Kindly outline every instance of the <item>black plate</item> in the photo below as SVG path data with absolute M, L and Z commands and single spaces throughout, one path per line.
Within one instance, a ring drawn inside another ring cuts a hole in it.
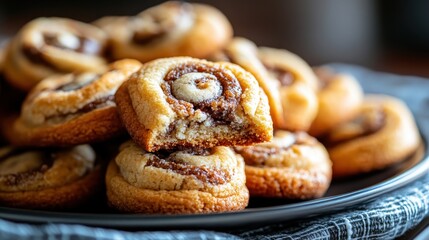
M 332 67 L 354 74 L 359 80 L 366 92 L 384 93 L 396 96 L 406 101 L 416 117 L 423 140 L 419 150 L 406 161 L 385 170 L 352 179 L 333 182 L 325 197 L 315 200 L 296 202 L 274 199 L 264 199 L 252 198 L 248 208 L 239 212 L 212 214 L 188 215 L 140 215 L 105 213 L 88 213 L 52 212 L 6 208 L 0 207 L 0 218 L 20 221 L 40 223 L 49 222 L 74 223 L 108 227 L 135 228 L 228 228 L 252 225 L 258 225 L 302 218 L 343 209 L 352 205 L 373 199 L 383 194 L 399 188 L 417 179 L 425 174 L 429 168 L 428 148 L 427 141 L 429 134 L 429 114 L 425 112 L 429 107 L 429 80 L 412 77 L 404 77 L 387 74 L 376 73 L 358 67 L 336 64 Z

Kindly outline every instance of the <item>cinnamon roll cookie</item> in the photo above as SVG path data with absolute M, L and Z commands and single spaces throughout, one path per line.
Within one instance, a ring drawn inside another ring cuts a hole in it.
M 101 186 L 102 180 L 101 171 L 99 166 L 95 164 L 95 153 L 89 145 L 81 145 L 69 149 L 61 150 L 31 150 L 19 149 L 12 147 L 4 147 L 0 149 L 0 206 L 37 209 L 65 209 L 80 206 L 90 199 L 96 191 Z
M 117 89 L 130 75 L 138 70 L 142 66 L 138 61 L 125 59 L 111 64 L 106 72 L 89 72 L 77 74 L 70 74 L 52 77 L 42 81 L 30 92 L 23 104 L 20 116 L 16 119 L 9 119 L 4 131 L 9 141 L 16 145 L 35 146 L 66 146 L 105 140 L 122 132 L 123 128 L 116 110 L 116 105 L 114 101 L 114 95 Z
M 252 42 L 246 39 L 240 38 L 235 38 L 225 48 L 223 57 L 215 56 L 218 60 L 224 61 L 226 59 L 239 65 L 253 74 L 267 95 L 269 101 L 271 114 L 275 128 L 291 130 L 307 130 L 316 115 L 318 106 L 317 99 L 315 91 L 317 87 L 317 79 L 309 66 L 299 57 L 285 50 L 266 48 L 259 48 Z
M 175 57 L 155 60 L 147 64 L 118 89 L 115 98 L 122 121 L 135 142 L 146 150 L 151 152 L 163 149 L 183 148 L 190 147 L 208 148 L 216 146 L 246 145 L 270 140 L 272 136 L 272 123 L 266 97 L 253 76 L 238 66 L 227 62 L 217 63 L 186 57 Z
M 244 209 L 248 205 L 249 194 L 245 184 L 244 163 L 241 157 L 237 155 L 229 147 L 217 147 L 202 150 L 164 151 L 153 153 L 146 152 L 131 141 L 123 144 L 116 159 L 109 164 L 106 176 L 106 183 L 108 200 L 110 205 L 124 212 L 141 213 L 160 213 L 167 214 L 190 213 L 203 213 L 233 211 Z
M 398 99 L 392 97 L 381 95 L 371 95 L 365 98 L 359 114 L 354 120 L 344 123 L 332 129 L 327 135 L 324 140 L 333 163 L 333 170 L 334 176 L 338 177 L 354 175 L 384 168 L 403 160 L 417 149 L 420 139 L 418 131 L 411 112 L 403 102 Z
M 363 100 L 363 90 L 355 78 L 350 75 L 336 72 L 328 67 L 319 67 L 314 69 L 319 81 L 318 99 L 319 105 L 317 116 L 312 123 L 308 133 L 314 136 L 320 136 L 327 132 L 332 128 L 355 117 L 358 113 Z
M 150 8 L 133 17 L 112 17 L 100 19 L 94 23 L 107 32 L 111 38 L 112 46 L 112 54 L 116 59 L 127 58 L 134 58 L 144 62 L 162 57 L 187 56 L 203 58 L 222 48 L 232 36 L 232 29 L 231 25 L 225 16 L 218 10 L 208 5 L 182 2 L 178 1 L 169 1 Z
M 30 22 L 23 27 L 10 43 L 7 49 L 4 70 L 5 76 L 10 83 L 20 89 L 28 91 L 41 80 L 55 74 L 90 71 L 98 70 L 105 67 L 106 62 L 103 56 L 107 41 L 107 35 L 100 29 L 94 26 L 73 20 L 62 18 L 39 18 Z
M 270 142 L 257 144 L 252 146 L 240 147 L 235 147 L 235 151 L 243 157 L 245 162 L 246 184 L 249 190 L 251 196 L 270 197 L 276 197 L 292 199 L 308 199 L 320 197 L 324 194 L 330 185 L 332 173 L 330 160 L 326 150 L 316 139 L 303 132 L 292 133 L 285 131 L 279 130 L 275 132 L 273 140 Z

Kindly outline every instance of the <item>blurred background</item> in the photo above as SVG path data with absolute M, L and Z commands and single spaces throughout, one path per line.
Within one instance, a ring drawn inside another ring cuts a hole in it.
M 313 1 L 309 0 L 294 1 L 286 0 L 242 0 L 228 1 L 201 0 L 189 2 L 203 2 L 219 8 L 229 19 L 234 27 L 235 35 L 249 38 L 259 45 L 284 48 L 296 53 L 312 65 L 317 65 L 334 62 L 341 62 L 361 65 L 377 70 L 409 75 L 415 75 L 429 77 L 429 1 L 421 0 L 402 1 L 398 0 L 362 0 L 358 1 L 330 0 Z M 151 6 L 158 4 L 164 1 L 107 0 L 99 1 L 77 0 L 47 1 L 49 0 L 25 1 L 1 0 L 0 5 L 0 39 L 4 39 L 16 33 L 22 25 L 34 18 L 42 16 L 53 16 L 68 17 L 83 21 L 89 22 L 107 15 L 133 15 Z

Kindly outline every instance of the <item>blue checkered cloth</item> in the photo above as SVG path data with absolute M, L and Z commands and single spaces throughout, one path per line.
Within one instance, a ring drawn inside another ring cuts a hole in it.
M 248 230 L 238 230 L 231 232 L 220 232 L 200 230 L 188 231 L 149 231 L 131 232 L 77 225 L 61 224 L 53 224 L 35 225 L 12 222 L 0 219 L 0 239 L 73 239 L 78 240 L 103 239 L 107 240 L 112 239 L 393 239 L 401 236 L 424 220 L 429 214 L 429 174 L 402 188 L 390 193 L 385 194 L 372 201 L 360 204 L 334 214 L 321 216 L 310 219 L 291 222 L 274 224 Z M 380 92 L 396 96 L 406 101 L 418 120 L 421 131 L 429 134 L 429 80 L 415 77 L 405 77 L 376 73 L 354 66 L 336 64 L 332 66 L 341 71 L 352 73 L 363 83 L 366 92 L 376 93 Z M 398 87 L 383 89 L 384 84 L 376 79 L 390 77 L 391 83 Z

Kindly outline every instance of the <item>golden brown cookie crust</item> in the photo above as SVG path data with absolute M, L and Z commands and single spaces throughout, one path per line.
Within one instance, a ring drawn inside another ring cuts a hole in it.
M 118 89 L 115 98 L 122 121 L 135 142 L 148 151 L 155 151 L 161 149 L 165 149 L 193 147 L 207 148 L 219 145 L 227 146 L 236 145 L 245 145 L 270 140 L 272 136 L 272 123 L 266 97 L 251 74 L 245 71 L 238 66 L 230 63 L 214 63 L 203 60 L 185 57 L 159 59 L 146 64 L 138 73 L 134 75 Z M 199 81 L 201 76 L 209 82 L 207 88 L 213 87 L 219 90 L 204 92 L 194 88 L 193 81 Z M 219 79 L 204 71 L 204 67 L 212 70 L 219 75 Z M 169 82 L 165 80 L 168 74 L 179 77 Z M 226 84 L 230 86 L 222 91 L 218 84 Z M 225 99 L 235 98 L 231 104 L 237 103 L 231 107 Z M 230 124 L 216 124 L 216 121 L 230 121 Z M 167 84 L 171 84 L 172 91 L 166 90 Z M 197 107 L 207 103 L 214 104 L 209 106 Z M 191 81 L 183 87 L 182 81 Z M 193 106 L 192 110 L 186 106 Z M 182 69 L 186 74 L 181 74 Z M 213 94 L 213 98 L 207 99 Z M 188 97 L 192 99 L 184 100 Z M 196 75 L 197 79 L 193 79 Z
M 105 47 L 107 43 L 107 35 L 101 30 L 94 26 L 73 20 L 62 18 L 38 18 L 25 25 L 10 43 L 7 48 L 4 65 L 4 73 L 7 80 L 14 86 L 24 91 L 28 91 L 40 81 L 50 76 L 57 74 L 75 72 L 93 71 L 102 69 L 106 67 L 106 62 L 103 56 Z
M 275 168 L 267 169 L 263 169 L 256 167 L 246 166 L 246 170 L 247 186 L 252 193 L 251 196 L 268 197 L 295 199 L 301 199 L 301 200 L 318 198 L 323 196 L 329 187 L 330 181 L 329 177 L 325 174 L 315 173 L 317 172 L 310 173 L 304 170 L 286 170 Z
M 116 59 L 129 58 L 133 58 L 145 62 L 159 58 L 165 57 L 182 56 L 189 56 L 199 58 L 203 58 L 221 49 L 232 36 L 233 32 L 231 25 L 225 16 L 218 10 L 205 4 L 187 3 L 175 1 L 169 1 L 148 9 L 133 17 L 113 17 L 101 19 L 95 23 L 107 32 L 111 37 L 113 55 Z
M 293 199 L 310 199 L 323 196 L 330 184 L 332 175 L 331 166 L 331 162 L 325 148 L 315 139 L 303 132 L 297 133 L 293 133 L 277 130 L 272 142 L 264 143 L 246 147 L 236 147 L 236 152 L 242 155 L 246 163 L 246 184 L 249 190 L 251 196 L 284 198 Z
M 327 132 L 332 128 L 355 117 L 358 113 L 363 100 L 363 91 L 357 80 L 353 76 L 346 74 L 333 72 L 333 70 L 326 67 L 320 67 L 315 69 L 316 74 L 320 80 L 319 81 L 321 86 L 318 91 L 318 100 L 319 104 L 317 116 L 312 123 L 308 133 L 314 136 L 320 136 Z
M 133 143 L 126 143 L 130 146 L 122 146 L 122 151 L 115 160 L 109 164 L 106 176 L 107 196 L 110 205 L 123 212 L 140 213 L 157 213 L 168 214 L 221 212 L 242 210 L 247 206 L 249 197 L 247 188 L 245 187 L 244 164 L 241 158 L 235 155 L 232 150 L 225 147 L 217 147 L 211 155 L 201 157 L 197 156 L 190 157 L 185 153 L 179 153 L 174 157 L 181 159 L 176 163 L 169 163 L 170 160 L 153 160 L 154 154 L 146 153 Z M 189 169 L 181 173 L 175 172 L 178 167 L 167 170 L 157 164 L 178 164 Z M 204 171 L 194 176 L 193 171 Z M 212 175 L 207 175 L 206 171 L 214 171 Z M 192 170 L 196 167 L 209 170 Z M 150 166 L 149 161 L 155 161 Z M 143 154 L 136 154 L 142 150 Z
M 360 119 L 342 124 L 331 130 L 326 138 L 328 139 L 328 151 L 333 162 L 333 173 L 335 177 L 343 177 L 365 173 L 385 168 L 393 164 L 404 160 L 418 148 L 420 141 L 420 137 L 412 114 L 404 102 L 396 98 L 384 95 L 370 95 L 365 97 L 364 102 L 361 108 Z
M 13 153 L 16 150 L 4 148 L 0 150 L 3 156 L 10 156 L 0 162 L 0 205 L 4 206 L 35 209 L 43 209 L 52 210 L 67 209 L 83 205 L 90 199 L 101 185 L 102 173 L 100 165 L 94 166 L 95 158 L 95 154 L 91 148 L 87 145 L 81 145 L 71 149 L 59 151 L 52 155 L 53 162 L 51 167 L 48 160 L 44 158 L 49 156 L 40 151 L 26 151 L 19 153 Z
M 40 128 L 34 128 L 26 126 L 18 116 L 11 116 L 6 119 L 2 125 L 4 137 L 11 143 L 18 146 L 71 146 L 79 144 L 98 142 L 109 139 L 118 135 L 124 131 L 119 117 L 115 107 L 108 107 L 110 108 L 96 110 L 75 119 L 71 120 L 64 124 Z
M 9 118 L 3 128 L 6 137 L 12 144 L 23 146 L 68 146 L 105 140 L 117 135 L 124 131 L 113 100 L 113 96 L 119 86 L 133 73 L 142 66 L 138 61 L 125 59 L 111 64 L 109 70 L 103 73 L 89 73 L 64 75 L 47 79 L 38 84 L 28 96 L 23 105 L 21 114 L 18 118 L 14 117 Z

